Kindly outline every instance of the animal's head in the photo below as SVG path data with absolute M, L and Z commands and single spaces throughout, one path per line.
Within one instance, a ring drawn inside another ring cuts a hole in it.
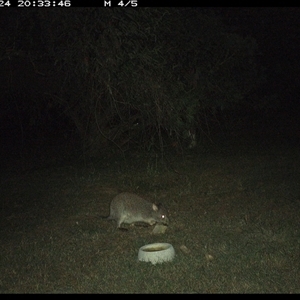
M 163 204 L 154 204 L 153 202 L 152 207 L 152 215 L 155 220 L 157 223 L 161 223 L 167 225 L 168 225 L 169 221 L 167 214 L 167 210 L 161 205 Z

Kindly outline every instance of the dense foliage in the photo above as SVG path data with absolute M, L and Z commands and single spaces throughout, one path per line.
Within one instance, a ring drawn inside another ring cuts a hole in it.
M 249 94 L 257 85 L 257 71 L 255 62 L 256 42 L 248 37 L 243 37 L 231 31 L 209 11 L 198 8 L 160 8 L 118 9 L 83 8 L 63 10 L 52 9 L 42 10 L 14 11 L 10 17 L 10 35 L 2 34 L 1 60 L 8 59 L 7 49 L 11 49 L 8 56 L 16 58 L 21 56 L 29 62 L 43 86 L 38 83 L 35 94 L 23 106 L 34 124 L 39 117 L 45 119 L 49 108 L 58 112 L 81 138 L 85 151 L 95 154 L 105 145 L 112 144 L 123 150 L 136 146 L 149 149 L 154 147 L 162 150 L 170 144 L 175 143 L 181 147 L 190 145 L 189 137 L 193 134 L 201 134 L 206 123 L 220 112 L 245 102 Z

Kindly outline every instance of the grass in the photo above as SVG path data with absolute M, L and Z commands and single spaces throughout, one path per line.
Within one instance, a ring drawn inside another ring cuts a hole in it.
M 213 147 L 204 153 L 197 149 L 184 156 L 167 155 L 163 163 L 156 157 L 142 155 L 126 159 L 115 157 L 107 157 L 97 163 L 86 166 L 74 164 L 33 169 L 23 173 L 18 170 L 3 173 L 1 178 L 0 245 L 0 293 L 300 293 L 300 243 L 299 220 L 300 205 L 299 192 L 300 159 L 297 146 L 291 147 L 281 144 L 266 144 L 247 141 L 235 146 L 231 144 Z M 151 235 L 152 227 L 131 227 L 126 232 L 117 230 L 114 223 L 97 217 L 108 214 L 110 200 L 120 191 L 130 191 L 153 198 L 156 202 L 163 202 L 169 209 L 170 226 L 164 235 Z M 176 255 L 174 262 L 156 265 L 136 261 L 138 249 L 145 244 L 154 242 L 169 242 L 175 247 Z M 189 255 L 179 249 L 183 244 L 190 250 Z

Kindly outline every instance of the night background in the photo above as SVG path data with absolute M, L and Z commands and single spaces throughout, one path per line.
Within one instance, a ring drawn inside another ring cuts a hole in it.
M 3 256 L 0 260 L 0 292 L 165 292 L 300 292 L 299 285 L 299 157 L 300 137 L 299 114 L 300 9 L 296 7 L 222 8 L 152 8 L 67 8 L 29 9 L 8 8 L 0 10 L 0 149 L 1 231 Z M 126 239 L 109 222 L 103 225 L 93 218 L 93 213 L 107 214 L 111 197 L 121 191 L 129 191 L 147 195 L 168 205 L 174 223 L 163 238 L 179 246 L 183 242 L 193 253 L 179 259 L 176 265 L 160 271 L 169 279 L 156 281 L 151 277 L 153 289 L 146 285 L 148 269 L 133 270 L 134 284 L 117 285 L 115 275 L 120 265 L 124 273 L 129 273 L 125 254 L 152 240 L 147 229 L 135 228 Z M 187 270 L 191 277 L 176 280 L 172 277 Z M 109 250 L 122 256 L 114 263 Z M 105 245 L 104 255 L 94 256 L 101 246 Z M 100 264 L 105 270 L 101 275 L 97 273 Z M 110 250 L 121 245 L 128 250 Z M 71 248 L 82 254 L 77 257 Z M 225 235 L 233 228 L 232 236 Z M 78 239 L 80 244 L 71 247 Z M 197 227 L 203 229 L 200 236 Z

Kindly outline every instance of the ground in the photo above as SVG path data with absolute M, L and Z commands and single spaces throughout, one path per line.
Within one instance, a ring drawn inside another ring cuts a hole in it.
M 166 152 L 164 156 L 149 154 L 136 154 L 126 158 L 117 154 L 105 157 L 95 162 L 84 163 L 72 161 L 67 163 L 57 162 L 45 167 L 10 167 L 4 170 L 1 177 L 0 246 L 0 293 L 216 293 L 299 293 L 300 247 L 299 217 L 300 207 L 300 193 L 299 178 L 300 172 L 299 143 L 248 139 L 235 142 L 224 141 L 206 148 L 200 145 L 184 154 L 170 154 Z M 109 214 L 109 201 L 118 193 L 124 191 L 134 192 L 162 203 L 168 208 L 170 221 L 167 231 L 161 235 L 151 235 L 152 227 L 130 226 L 127 231 L 117 230 L 114 222 L 98 218 Z M 138 248 L 151 242 L 168 242 L 174 246 L 176 254 L 174 262 L 157 265 L 137 261 Z

